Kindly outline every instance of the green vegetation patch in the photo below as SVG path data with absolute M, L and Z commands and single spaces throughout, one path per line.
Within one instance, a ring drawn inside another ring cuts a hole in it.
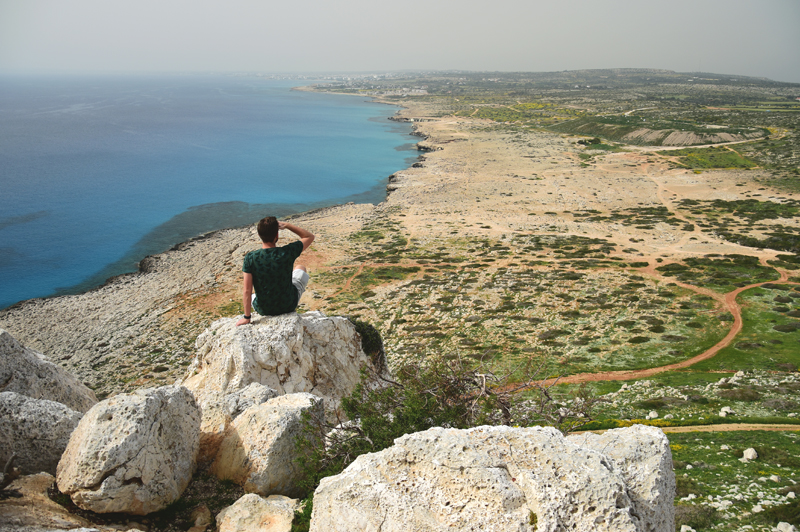
M 726 293 L 737 287 L 776 279 L 780 276 L 774 269 L 761 265 L 757 257 L 733 254 L 716 257 L 692 258 L 685 259 L 684 264 L 678 263 L 672 263 L 655 268 L 659 272 L 683 282 L 712 289 L 718 292 Z
M 774 223 L 765 224 L 766 221 L 782 219 L 796 219 L 800 214 L 800 201 L 788 199 L 781 202 L 763 201 L 752 199 L 730 201 L 718 200 L 709 201 L 685 200 L 680 201 L 681 207 L 687 209 L 695 216 L 703 219 L 696 224 L 705 230 L 712 230 L 718 235 L 729 241 L 745 246 L 757 248 L 766 248 L 795 253 L 800 253 L 800 227 Z
M 800 319 L 789 315 L 795 309 L 800 309 L 800 300 L 787 297 L 795 293 L 791 285 L 774 285 L 776 289 L 755 288 L 746 291 L 739 296 L 742 308 L 743 328 L 733 343 L 720 351 L 712 358 L 694 365 L 693 369 L 704 370 L 751 370 L 755 369 L 778 370 L 800 366 Z M 776 298 L 780 300 L 789 299 L 792 303 L 780 303 Z
M 503 105 L 489 100 L 474 100 L 467 108 L 456 111 L 454 115 L 491 120 L 500 123 L 511 123 L 540 126 L 552 124 L 566 120 L 570 120 L 584 115 L 586 113 L 578 109 L 563 107 L 553 103 L 539 102 L 516 103 Z
M 640 207 L 627 209 L 615 210 L 607 214 L 599 213 L 598 211 L 592 210 L 574 213 L 573 216 L 577 219 L 589 222 L 603 222 L 618 223 L 626 225 L 630 225 L 649 229 L 653 229 L 655 224 L 664 223 L 674 226 L 680 226 L 685 225 L 683 221 L 677 218 L 664 206 L 659 206 L 655 207 Z
M 738 169 L 748 169 L 757 166 L 757 163 L 746 158 L 734 151 L 725 147 L 711 147 L 707 148 L 690 148 L 678 150 L 665 151 L 657 152 L 661 155 L 668 156 L 679 157 L 679 164 L 687 168 L 694 169 L 710 169 L 715 168 Z
M 627 115 L 583 116 L 570 121 L 549 127 L 556 131 L 581 135 L 601 137 L 614 141 L 632 144 L 660 146 L 671 135 L 675 133 L 692 132 L 695 136 L 694 144 L 710 144 L 718 134 L 725 133 L 743 138 L 753 135 L 756 130 L 748 127 L 724 127 L 711 130 L 704 124 L 697 123 L 691 120 L 677 120 L 655 115 L 645 116 L 633 114 Z M 765 136 L 767 132 L 763 130 L 759 132 Z
M 757 530 L 772 530 L 780 521 L 800 525 L 800 507 L 797 500 L 787 496 L 790 491 L 799 491 L 796 480 L 800 469 L 800 432 L 732 431 L 708 433 L 668 433 L 677 482 L 676 505 L 676 530 L 685 524 L 699 530 L 739 531 L 748 526 Z M 754 447 L 759 457 L 747 463 L 740 462 L 743 451 Z M 763 507 L 761 512 L 751 511 L 758 503 Z
M 750 222 L 783 218 L 791 219 L 800 215 L 800 201 L 794 200 L 787 200 L 783 202 L 762 201 L 754 199 L 746 199 L 744 200 L 713 200 L 709 201 L 691 200 L 681 200 L 680 206 L 689 210 L 696 215 L 713 215 L 719 213 L 727 213 Z

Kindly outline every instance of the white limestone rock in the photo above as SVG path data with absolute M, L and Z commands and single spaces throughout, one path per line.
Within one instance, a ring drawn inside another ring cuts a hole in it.
M 297 496 L 301 494 L 297 486 L 301 473 L 294 461 L 298 454 L 295 439 L 300 432 L 302 412 L 310 411 L 321 416 L 323 407 L 323 400 L 307 392 L 280 396 L 261 404 L 250 407 L 234 421 L 221 444 L 220 449 L 211 469 L 218 478 L 232 480 L 244 486 L 245 491 L 266 496 L 274 494 Z
M 94 392 L 81 383 L 65 369 L 51 362 L 42 354 L 23 346 L 5 330 L 0 329 L 0 391 L 13 392 L 33 398 L 59 402 L 78 412 L 85 412 L 98 402 Z
M 668 439 L 659 428 L 640 425 L 635 425 L 629 428 L 608 430 L 602 434 L 587 433 L 568 436 L 568 440 L 582 447 L 594 449 L 611 459 L 621 474 L 629 490 L 629 495 L 633 502 L 635 513 L 646 526 L 643 530 L 673 530 L 674 516 L 673 499 L 676 485 Z
M 197 353 L 184 378 L 179 382 L 192 391 L 202 409 L 201 448 L 201 461 L 213 458 L 217 451 L 221 434 L 226 431 L 233 418 L 226 410 L 226 396 L 236 393 L 255 382 L 276 390 L 279 395 L 306 392 L 322 397 L 330 407 L 336 407 L 342 397 L 349 395 L 359 381 L 361 366 L 373 364 L 370 357 L 362 350 L 360 337 L 352 323 L 344 317 L 327 317 L 318 311 L 301 314 L 293 313 L 255 319 L 250 325 L 237 327 L 235 318 L 225 318 L 215 321 L 196 341 Z
M 79 507 L 99 513 L 118 512 L 143 515 L 162 509 L 177 499 L 188 485 L 194 470 L 199 441 L 200 411 L 191 393 L 183 387 L 167 386 L 114 396 L 99 403 L 84 415 L 73 434 L 57 468 L 57 481 L 60 491 L 68 494 Z
M 229 394 L 224 397 L 224 405 L 226 413 L 232 420 L 236 418 L 251 406 L 258 405 L 276 397 L 279 395 L 277 391 L 262 384 L 258 383 L 251 383 L 246 387 L 233 393 Z
M 218 532 L 290 532 L 295 511 L 298 501 L 281 495 L 272 495 L 267 498 L 263 498 L 256 494 L 251 493 L 243 496 L 232 505 L 222 510 L 217 516 Z
M 758 458 L 758 454 L 756 450 L 753 448 L 747 448 L 743 453 L 743 458 L 747 460 L 755 460 Z
M 33 474 L 41 472 L 55 474 L 57 465 L 69 441 L 71 435 L 83 415 L 58 402 L 35 399 L 13 392 L 1 392 L 0 397 L 0 464 L 5 464 L 12 454 L 15 454 L 14 466 L 19 467 L 23 474 Z
M 512 428 L 508 427 L 478 427 L 466 430 L 435 428 L 396 439 L 394 446 L 377 453 L 362 455 L 339 475 L 323 479 L 315 493 L 311 531 L 380 530 L 384 532 L 449 531 L 526 531 L 553 532 L 560 530 L 601 532 L 605 531 L 668 532 L 674 531 L 674 510 L 671 497 L 665 494 L 675 484 L 669 448 L 653 434 L 636 428 L 620 429 L 605 442 L 612 450 L 607 454 L 596 449 L 597 439 L 583 447 L 551 427 Z M 651 467 L 659 468 L 641 479 L 633 477 Z M 626 451 L 624 441 L 630 433 L 631 451 Z M 643 501 L 651 501 L 653 506 L 643 507 Z

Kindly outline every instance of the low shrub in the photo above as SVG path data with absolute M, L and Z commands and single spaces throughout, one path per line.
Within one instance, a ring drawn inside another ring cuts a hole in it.
M 680 530 L 682 526 L 686 525 L 695 529 L 705 529 L 714 525 L 717 520 L 717 510 L 711 507 L 699 505 L 676 504 L 675 509 L 675 522 L 676 530 Z
M 511 373 L 499 377 L 487 367 L 470 365 L 460 356 L 435 358 L 424 363 L 412 362 L 398 368 L 392 379 L 364 367 L 361 380 L 351 395 L 342 399 L 340 411 L 329 409 L 322 415 L 304 414 L 303 429 L 296 439 L 300 457 L 296 460 L 304 476 L 299 486 L 308 493 L 312 493 L 322 478 L 340 473 L 361 454 L 380 451 L 392 445 L 395 439 L 406 434 L 423 431 L 432 427 L 465 428 L 482 425 L 551 425 L 565 433 L 575 430 L 591 422 L 593 409 L 600 400 L 584 386 L 573 393 L 572 399 L 565 402 L 552 394 L 554 383 L 543 384 L 537 370 L 527 367 Z
M 761 396 L 755 389 L 747 387 L 745 388 L 737 388 L 726 390 L 720 390 L 716 393 L 719 397 L 733 401 L 753 402 L 758 400 Z

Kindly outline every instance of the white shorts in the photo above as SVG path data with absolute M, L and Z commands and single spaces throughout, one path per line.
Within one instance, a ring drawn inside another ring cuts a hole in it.
M 292 275 L 292 282 L 297 290 L 298 294 L 298 303 L 306 288 L 309 281 L 309 276 L 307 272 L 303 270 L 299 269 L 294 269 Z

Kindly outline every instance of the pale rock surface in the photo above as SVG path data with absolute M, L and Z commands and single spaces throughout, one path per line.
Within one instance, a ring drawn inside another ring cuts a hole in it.
M 6 463 L 12 453 L 16 455 L 14 461 L 14 466 L 19 468 L 23 474 L 32 474 L 42 472 L 55 474 L 57 465 L 74 429 L 78 424 L 83 414 L 72 410 L 63 404 L 52 401 L 35 399 L 13 392 L 1 392 L 0 397 L 0 467 Z
M 178 382 L 191 390 L 202 409 L 201 461 L 214 455 L 221 435 L 233 419 L 226 409 L 226 397 L 238 392 L 253 383 L 258 383 L 277 391 L 279 395 L 302 392 L 308 392 L 325 399 L 328 405 L 335 408 L 341 398 L 350 394 L 360 379 L 360 370 L 363 365 L 371 365 L 371 361 L 361 348 L 361 340 L 352 323 L 344 317 L 327 317 L 319 312 L 309 312 L 302 314 L 293 313 L 254 319 L 251 325 L 236 327 L 236 318 L 224 318 L 216 321 L 198 337 L 196 343 L 197 353 L 184 378 Z
M 257 494 L 251 493 L 243 496 L 232 505 L 222 510 L 217 516 L 218 532 L 290 532 L 295 511 L 298 501 L 281 495 L 272 495 L 267 498 L 263 498 Z
M 204 504 L 197 506 L 191 513 L 190 518 L 194 525 L 186 532 L 205 532 L 212 523 L 212 516 L 208 507 Z
M 773 529 L 779 532 L 796 532 L 797 530 L 795 526 L 787 522 L 779 522 L 777 526 Z
M 84 415 L 73 434 L 57 468 L 57 480 L 59 489 L 70 496 L 79 507 L 99 513 L 118 512 L 143 515 L 162 509 L 177 499 L 188 485 L 194 470 L 199 441 L 200 411 L 191 393 L 183 387 L 166 386 L 160 388 L 140 390 L 134 393 L 118 395 L 99 403 Z
M 743 458 L 747 460 L 755 460 L 758 458 L 758 454 L 756 450 L 753 448 L 747 448 L 743 453 Z
M 394 446 L 380 452 L 360 456 L 341 474 L 323 479 L 315 493 L 311 531 L 379 530 L 383 532 L 450 531 L 526 531 L 549 532 L 560 530 L 595 532 L 672 532 L 674 528 L 674 509 L 671 497 L 664 496 L 675 484 L 670 452 L 665 437 L 636 429 L 621 429 L 608 438 L 609 454 L 596 450 L 599 439 L 583 447 L 551 427 L 512 428 L 508 427 L 478 427 L 466 430 L 435 428 L 396 439 Z M 630 477 L 649 467 L 662 468 L 630 483 Z M 643 509 L 641 498 L 651 496 L 653 506 Z M 626 434 L 630 434 L 631 451 L 625 452 Z
M 23 496 L 19 498 L 13 497 L 5 499 L 0 499 L 0 529 L 4 532 L 33 532 L 59 530 L 72 530 L 87 527 L 97 529 L 104 532 L 110 530 L 104 527 L 97 528 L 88 521 L 77 515 L 71 513 L 48 497 L 47 491 L 54 481 L 54 477 L 46 472 L 20 477 L 10 484 L 9 489 L 15 490 Z
M 276 390 L 259 383 L 251 383 L 246 387 L 233 393 L 229 394 L 224 397 L 224 406 L 226 414 L 233 420 L 250 407 L 261 404 L 280 395 Z
M 248 408 L 255 405 L 261 404 L 279 395 L 277 391 L 259 383 L 252 383 L 244 388 L 224 396 L 220 402 L 208 401 L 202 413 L 200 444 L 200 449 L 198 455 L 198 463 L 206 463 L 214 459 L 219 451 L 219 447 L 232 421 Z
M 301 473 L 294 461 L 297 456 L 296 436 L 300 433 L 302 412 L 312 412 L 316 415 L 321 415 L 323 410 L 323 400 L 309 393 L 299 393 L 280 396 L 261 404 L 250 407 L 233 422 L 221 445 L 219 453 L 210 470 L 220 479 L 229 479 L 243 486 L 247 492 L 255 493 L 265 496 L 276 494 L 295 496 L 301 495 L 296 485 Z
M 5 330 L 0 329 L 0 390 L 6 392 L 15 392 L 36 399 L 42 399 L 61 403 L 78 412 L 85 412 L 98 402 L 94 392 L 81 383 L 65 369 L 51 362 L 42 354 L 23 346 Z
M 642 531 L 673 530 L 674 517 L 673 502 L 676 485 L 668 439 L 659 428 L 640 425 L 635 425 L 629 428 L 608 430 L 602 434 L 587 433 L 567 436 L 567 440 L 580 446 L 596 450 L 609 458 L 621 474 L 628 489 L 628 493 L 633 503 L 635 513 L 645 525 Z

